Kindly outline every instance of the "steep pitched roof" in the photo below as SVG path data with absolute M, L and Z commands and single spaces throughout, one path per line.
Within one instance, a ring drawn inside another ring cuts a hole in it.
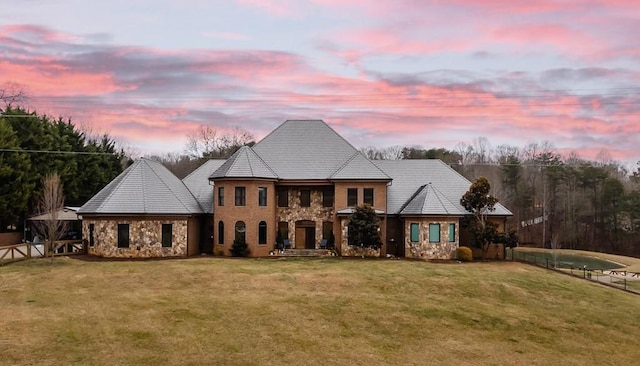
M 359 179 L 382 180 L 390 180 L 391 178 L 378 167 L 374 164 L 366 157 L 362 153 L 358 151 L 341 167 L 329 178 L 334 179 Z
M 174 175 L 160 163 L 146 159 L 140 159 L 135 162 L 93 197 L 78 210 L 78 214 L 176 214 L 181 215 L 202 213 L 202 209 L 194 197 L 181 180 Z
M 250 146 L 243 146 L 235 153 L 223 164 L 211 174 L 210 178 L 258 178 L 277 179 L 277 175 L 256 153 Z
M 280 179 L 291 180 L 324 180 L 332 178 L 342 168 L 344 176 L 361 178 L 368 176 L 377 177 L 374 179 L 389 179 L 376 166 L 369 161 L 363 161 L 359 158 L 354 161 L 353 166 L 345 167 L 345 164 L 359 151 L 349 143 L 324 122 L 320 120 L 287 120 L 252 148 L 276 174 Z
M 466 211 L 459 202 L 472 183 L 440 160 L 434 159 L 416 159 L 414 160 L 384 160 L 374 161 L 377 166 L 393 179 L 387 191 L 387 213 L 392 214 L 400 214 L 403 209 L 409 207 L 410 201 L 415 200 L 411 207 L 419 206 L 421 192 L 429 182 L 433 186 L 433 198 L 444 199 L 453 205 L 460 214 L 466 214 Z M 498 203 L 495 208 L 489 215 L 506 216 L 513 215 L 510 211 Z M 444 211 L 438 212 L 432 210 L 433 214 L 451 215 Z M 436 205 L 436 200 L 426 206 L 434 209 Z M 429 199 L 429 192 L 423 192 L 425 200 Z M 454 210 L 446 203 L 447 210 Z
M 209 186 L 209 176 L 227 161 L 223 159 L 210 159 L 182 180 L 198 202 L 204 213 L 212 214 L 214 210 L 213 201 L 214 190 L 210 184 Z
M 466 212 L 460 211 L 461 206 L 453 203 L 431 183 L 429 183 L 419 188 L 412 198 L 410 198 L 400 211 L 400 215 L 464 215 Z

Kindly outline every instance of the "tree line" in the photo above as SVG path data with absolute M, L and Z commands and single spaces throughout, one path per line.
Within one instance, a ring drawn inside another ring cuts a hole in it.
M 106 134 L 94 135 L 77 127 L 70 119 L 54 118 L 8 104 L 0 112 L 0 183 L 0 231 L 20 228 L 25 218 L 36 212 L 36 203 L 43 190 L 43 177 L 56 172 L 64 188 L 65 206 L 78 206 L 83 204 L 119 174 L 130 162 L 123 150 L 118 148 L 113 138 Z

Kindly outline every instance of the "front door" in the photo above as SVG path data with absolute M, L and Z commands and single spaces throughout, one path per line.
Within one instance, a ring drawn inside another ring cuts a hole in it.
M 305 248 L 308 249 L 315 249 L 315 227 L 306 227 L 305 230 Z
M 315 249 L 315 222 L 305 220 L 296 222 L 295 235 L 295 247 L 298 248 L 311 249 Z

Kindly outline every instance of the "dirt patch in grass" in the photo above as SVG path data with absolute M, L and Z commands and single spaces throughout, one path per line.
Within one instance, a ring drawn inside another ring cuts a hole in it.
M 636 332 L 640 322 L 640 303 L 637 296 L 529 266 L 513 263 L 469 263 L 453 265 L 411 261 L 365 261 L 333 259 L 238 260 L 209 257 L 185 260 L 141 261 L 90 261 L 56 258 L 52 264 L 47 260 L 32 260 L 0 267 L 0 360 L 8 364 L 74 364 L 93 365 L 130 364 L 321 365 L 455 364 L 460 365 L 495 364 L 505 365 L 590 364 L 633 364 L 640 356 Z

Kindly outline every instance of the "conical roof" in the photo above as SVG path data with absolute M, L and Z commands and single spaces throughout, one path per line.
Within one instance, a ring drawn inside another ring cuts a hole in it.
M 212 179 L 219 178 L 258 178 L 277 179 L 277 175 L 271 169 L 249 146 L 243 146 L 235 153 L 209 177 Z
M 465 215 L 464 211 L 460 210 L 460 205 L 457 205 L 452 202 L 431 183 L 421 186 L 414 195 L 401 210 L 399 214 L 404 215 Z

